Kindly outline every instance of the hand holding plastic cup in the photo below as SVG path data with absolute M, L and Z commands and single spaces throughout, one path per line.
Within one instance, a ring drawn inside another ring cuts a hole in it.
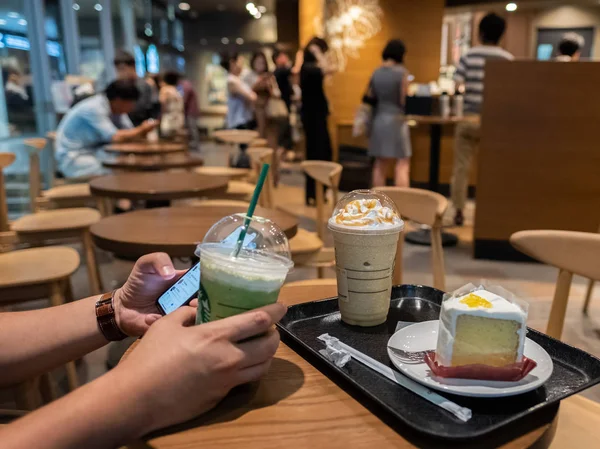
M 244 214 L 235 214 L 222 219 L 213 226 L 206 235 L 202 243 L 197 247 L 196 254 L 200 259 L 200 278 L 199 301 L 196 324 L 217 320 L 249 311 L 276 302 L 281 288 L 289 271 L 293 266 L 287 238 L 281 229 L 270 220 L 256 216 L 249 218 Z M 249 219 L 249 223 L 239 253 L 236 257 L 238 239 Z
M 394 202 L 384 193 L 372 190 L 356 190 L 345 195 L 336 205 L 332 216 L 327 224 L 334 238 L 339 305 L 342 320 L 348 324 L 363 326 L 373 326 L 381 324 L 387 319 L 391 298 L 392 276 L 396 255 L 398 240 L 404 226 Z

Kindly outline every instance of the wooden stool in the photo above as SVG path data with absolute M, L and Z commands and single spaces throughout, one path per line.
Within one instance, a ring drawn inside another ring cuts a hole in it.
M 48 240 L 61 239 L 76 239 L 82 242 L 86 256 L 86 261 L 91 293 L 100 295 L 102 288 L 94 248 L 89 231 L 90 226 L 98 222 L 101 217 L 97 210 L 89 208 L 79 208 L 44 211 L 21 217 L 9 225 L 3 173 L 2 169 L 12 163 L 15 157 L 13 153 L 0 153 L 0 245 L 32 244 L 37 245 L 44 245 Z
M 53 187 L 44 191 L 41 188 L 41 178 L 39 152 L 46 148 L 47 140 L 43 138 L 24 139 L 24 143 L 29 151 L 29 172 L 30 178 L 29 187 L 31 208 L 32 212 L 37 212 L 40 207 L 47 208 L 55 207 L 59 208 L 84 206 L 95 201 L 90 192 L 89 184 L 83 183 L 70 184 Z M 50 185 L 54 185 L 54 180 L 50 179 Z
M 319 278 L 323 278 L 325 268 L 334 266 L 335 262 L 335 253 L 333 248 L 323 248 L 323 241 L 325 233 L 324 226 L 326 213 L 325 209 L 324 192 L 325 186 L 331 189 L 333 193 L 333 199 L 337 198 L 338 189 L 343 167 L 339 163 L 324 161 L 303 161 L 302 166 L 305 173 L 316 181 L 316 204 L 317 214 L 316 221 L 317 233 L 299 229 L 297 236 L 290 240 L 290 247 L 294 262 L 299 266 L 303 266 L 317 268 Z
M 68 247 L 47 247 L 21 250 L 0 254 L 0 305 L 10 305 L 49 297 L 53 307 L 64 304 L 66 300 L 72 300 L 70 277 L 78 268 L 80 260 L 77 251 Z M 42 390 L 41 396 L 48 401 L 56 397 L 56 389 L 50 375 L 45 375 L 40 378 L 25 382 L 16 387 L 16 400 L 18 408 L 29 410 L 37 408 L 40 404 L 38 389 Z M 67 362 L 66 367 L 68 383 L 71 390 L 77 388 L 79 383 L 74 362 Z
M 431 227 L 432 266 L 433 280 L 433 287 L 445 291 L 445 271 L 441 233 L 443 216 L 448 206 L 448 201 L 444 196 L 428 190 L 398 187 L 380 187 L 376 188 L 390 197 L 396 205 L 402 218 L 406 218 Z M 402 254 L 404 239 L 404 231 L 399 239 L 392 284 L 397 285 L 402 283 Z
M 510 239 L 511 244 L 518 250 L 535 259 L 558 268 L 559 272 L 546 333 L 557 339 L 561 338 L 573 274 L 581 275 L 593 280 L 600 280 L 600 239 L 600 234 L 570 231 L 548 230 L 532 230 L 515 232 Z

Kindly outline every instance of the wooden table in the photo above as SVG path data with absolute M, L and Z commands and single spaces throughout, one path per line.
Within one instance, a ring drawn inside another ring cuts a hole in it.
M 104 218 L 90 229 L 93 238 L 96 246 L 124 257 L 135 258 L 154 252 L 165 252 L 173 257 L 192 257 L 197 244 L 202 241 L 209 228 L 222 218 L 231 214 L 247 212 L 244 207 L 231 206 L 187 207 L 160 208 L 136 211 Z M 283 212 L 258 207 L 254 215 L 268 218 L 280 226 L 289 239 L 296 235 L 298 223 L 296 218 Z
M 97 196 L 118 199 L 124 198 L 134 200 L 170 200 L 208 196 L 225 193 L 228 186 L 228 178 L 224 177 L 206 176 L 192 172 L 160 172 L 156 173 L 128 173 L 103 176 L 89 182 L 92 195 Z
M 516 429 L 504 429 L 501 434 L 475 443 L 450 444 L 437 440 L 428 439 L 405 428 L 394 430 L 286 345 L 281 343 L 269 372 L 258 385 L 244 387 L 231 394 L 214 410 L 200 418 L 164 431 L 141 444 L 131 444 L 129 448 L 143 448 L 165 449 L 207 447 L 221 449 L 257 448 L 264 449 L 294 449 L 298 448 L 359 449 L 459 448 L 463 449 L 500 447 L 504 449 L 542 448 L 563 449 L 590 449 L 598 447 L 596 432 L 600 425 L 600 404 L 576 396 L 562 401 L 558 418 L 532 428 L 531 423 L 528 431 L 516 433 Z M 282 288 L 280 301 L 288 305 L 334 296 L 338 293 L 335 286 Z
M 163 155 L 133 156 L 135 155 L 124 156 L 103 160 L 102 163 L 106 168 L 117 169 L 132 171 L 155 171 L 179 168 L 191 168 L 201 166 L 205 163 L 202 158 L 196 155 L 180 154 L 167 154 Z
M 173 153 L 186 152 L 188 149 L 187 145 L 183 143 L 163 142 L 157 142 L 153 143 L 149 142 L 123 142 L 121 143 L 115 143 L 107 145 L 103 147 L 104 151 L 110 153 L 144 155 L 168 154 Z
M 219 130 L 212 133 L 211 137 L 215 138 L 215 139 L 224 143 L 235 144 L 248 144 L 260 136 L 257 131 L 249 130 L 239 130 L 229 129 L 227 130 Z
M 230 167 L 222 166 L 203 166 L 194 169 L 194 172 L 207 176 L 226 177 L 233 180 L 247 177 L 251 173 L 251 169 Z

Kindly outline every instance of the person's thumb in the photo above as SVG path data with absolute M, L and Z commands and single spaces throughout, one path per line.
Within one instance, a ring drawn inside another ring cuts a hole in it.
M 136 267 L 143 273 L 153 274 L 156 273 L 165 279 L 171 279 L 176 275 L 176 271 L 173 265 L 171 258 L 165 253 L 153 253 L 141 257 L 136 263 Z

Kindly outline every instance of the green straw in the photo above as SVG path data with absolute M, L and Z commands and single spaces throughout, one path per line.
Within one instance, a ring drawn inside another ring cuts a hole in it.
M 242 229 L 238 238 L 234 252 L 234 257 L 238 257 L 243 245 L 244 240 L 258 201 L 261 192 L 269 170 L 270 164 L 264 163 L 262 167 L 255 189 L 253 193 Z

